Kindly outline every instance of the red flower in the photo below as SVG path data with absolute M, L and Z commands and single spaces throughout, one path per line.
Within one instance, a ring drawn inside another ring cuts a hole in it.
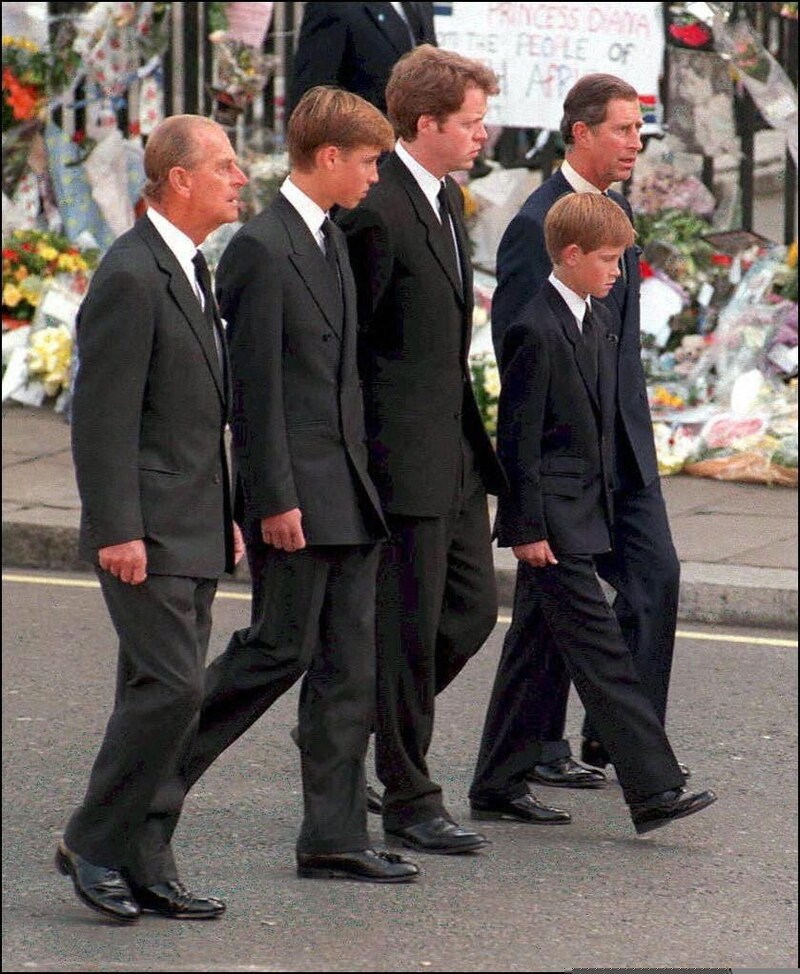
M 80 145 L 85 141 L 86 137 L 86 132 L 83 130 L 77 130 L 72 134 L 71 140 L 76 144 Z
M 642 280 L 646 279 L 655 275 L 652 266 L 645 260 L 640 258 L 640 273 Z
M 18 252 L 12 249 L 4 249 L 2 252 L 3 259 L 6 260 L 14 261 L 18 260 L 20 256 Z
M 11 107 L 15 121 L 25 121 L 35 116 L 40 99 L 40 92 L 32 86 L 21 84 L 8 67 L 4 68 L 2 79 L 3 87 L 8 93 L 5 101 Z
M 730 255 L 719 253 L 711 254 L 711 262 L 714 266 L 723 267 L 729 267 L 732 263 L 732 258 Z
M 709 43 L 711 40 L 711 33 L 709 29 L 696 22 L 691 24 L 681 25 L 669 25 L 669 34 L 686 46 L 692 48 L 697 48 Z

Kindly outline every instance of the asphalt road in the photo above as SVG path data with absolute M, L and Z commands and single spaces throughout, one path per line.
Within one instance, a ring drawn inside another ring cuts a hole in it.
M 583 967 L 797 968 L 797 702 L 796 633 L 712 630 L 698 626 L 682 627 L 674 670 L 670 730 L 678 757 L 692 765 L 694 786 L 716 788 L 720 801 L 705 813 L 637 839 L 615 783 L 599 793 L 538 789 L 539 795 L 573 812 L 573 825 L 558 828 L 484 823 L 491 849 L 471 857 L 419 857 L 423 878 L 413 886 L 379 887 L 363 884 L 300 880 L 295 876 L 293 852 L 301 805 L 297 756 L 288 734 L 295 720 L 296 687 L 209 771 L 190 797 L 176 842 L 184 880 L 195 889 L 224 896 L 229 911 L 221 921 L 191 924 L 148 917 L 130 928 L 103 921 L 75 900 L 69 882 L 54 873 L 51 857 L 68 813 L 82 792 L 110 707 L 116 656 L 111 626 L 92 577 L 9 572 L 3 575 L 3 971 L 557 971 Z M 506 624 L 501 620 L 490 642 L 440 700 L 431 760 L 455 816 L 468 821 L 467 792 L 485 707 Z M 216 601 L 212 654 L 222 650 L 231 630 L 246 624 L 249 607 L 242 586 L 229 586 Z M 577 740 L 581 709 L 576 703 L 570 710 L 570 735 Z M 377 819 L 372 819 L 376 845 L 382 841 Z

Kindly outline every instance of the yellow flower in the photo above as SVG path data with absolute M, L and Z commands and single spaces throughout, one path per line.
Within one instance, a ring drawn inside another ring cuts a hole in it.
M 23 266 L 21 266 L 15 271 L 14 276 L 17 281 L 22 281 L 28 276 L 29 272 L 27 268 Z
M 488 365 L 484 374 L 484 388 L 486 392 L 490 397 L 496 398 L 500 395 L 501 387 L 500 378 L 497 365 Z
M 28 352 L 28 372 L 42 380 L 47 396 L 54 396 L 63 388 L 68 386 L 70 379 L 70 368 L 72 349 L 72 338 L 67 325 L 38 329 L 31 337 Z
M 3 286 L 2 299 L 2 304 L 10 308 L 15 308 L 23 298 L 23 295 L 20 290 L 15 284 L 8 283 Z
M 798 244 L 796 240 L 789 246 L 786 258 L 786 264 L 791 268 L 797 267 L 798 253 Z
M 39 52 L 39 46 L 27 38 L 7 35 L 2 36 L 2 45 L 4 46 L 15 47 L 32 52 Z
M 36 247 L 38 255 L 48 262 L 54 260 L 59 256 L 59 252 L 55 248 L 48 244 L 41 242 Z
M 28 278 L 21 283 L 19 290 L 22 296 L 27 302 L 35 307 L 40 303 L 41 297 L 41 280 L 38 278 Z

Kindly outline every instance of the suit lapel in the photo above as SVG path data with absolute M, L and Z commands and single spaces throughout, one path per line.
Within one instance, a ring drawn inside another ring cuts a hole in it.
M 379 32 L 398 55 L 402 55 L 411 49 L 411 40 L 408 28 L 402 18 L 394 9 L 390 3 L 368 3 L 363 5 L 366 13 L 376 26 Z
M 342 334 L 342 302 L 336 280 L 334 281 L 322 250 L 299 213 L 280 192 L 275 198 L 271 206 L 284 225 L 291 242 L 292 248 L 289 258 L 334 334 L 341 340 Z M 341 266 L 341 251 L 339 257 Z
M 572 347 L 578 369 L 595 410 L 599 413 L 600 405 L 598 398 L 597 365 L 593 363 L 591 357 L 595 350 L 585 342 L 572 312 L 553 286 L 549 282 L 545 285 L 547 301 L 560 323 L 564 335 Z
M 448 246 L 441 224 L 413 175 L 403 162 L 394 153 L 387 159 L 387 165 L 391 165 L 399 181 L 410 199 L 418 220 L 425 228 L 428 246 L 451 284 L 460 302 L 465 303 L 464 290 L 452 257 L 452 248 Z M 464 230 L 459 225 L 458 217 L 453 217 L 457 235 Z M 459 236 L 459 248 L 464 245 L 463 238 Z
M 159 266 L 169 277 L 167 288 L 172 298 L 182 313 L 201 347 L 221 399 L 225 403 L 227 398 L 221 367 L 214 336 L 199 301 L 179 263 L 149 218 L 145 215 L 136 224 L 137 231 L 152 252 Z

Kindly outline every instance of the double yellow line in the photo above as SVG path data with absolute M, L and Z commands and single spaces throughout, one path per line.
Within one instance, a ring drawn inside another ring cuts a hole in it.
M 744 644 L 782 648 L 798 648 L 798 641 L 769 637 L 747 636 L 729 633 L 714 633 L 685 630 L 677 630 L 676 637 L 682 639 Z M 2 581 L 10 583 L 40 585 L 48 585 L 77 588 L 99 588 L 99 583 L 92 579 L 73 579 L 2 572 Z M 218 599 L 250 601 L 250 591 L 240 592 L 223 589 L 216 594 Z M 500 615 L 497 623 L 508 624 L 511 620 L 510 615 Z

